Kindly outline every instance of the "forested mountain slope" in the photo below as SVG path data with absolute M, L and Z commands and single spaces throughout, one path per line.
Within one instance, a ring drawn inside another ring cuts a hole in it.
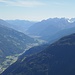
M 33 55 L 27 58 L 25 57 L 21 58 L 23 59 L 18 59 L 18 61 L 12 65 L 0 75 L 75 75 L 75 34 L 73 34 L 62 38 L 56 42 L 52 44 L 47 48 L 43 51 L 37 54 Z
M 31 44 L 37 43 L 37 40 L 34 39 L 22 33 L 12 29 L 4 26 L 0 24 L 0 65 L 6 58 L 6 56 L 10 56 L 11 54 L 11 56 L 15 54 L 19 54 L 23 52 L 27 47 L 28 46 Z

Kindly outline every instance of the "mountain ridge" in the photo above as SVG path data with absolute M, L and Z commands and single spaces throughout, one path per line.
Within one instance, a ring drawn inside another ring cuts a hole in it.
M 73 35 L 66 36 L 62 38 L 56 42 L 52 44 L 43 51 L 35 55 L 33 55 L 25 59 L 25 56 L 23 60 L 22 59 L 17 61 L 17 62 L 12 65 L 5 71 L 0 75 L 7 75 L 5 74 L 10 75 L 74 75 L 75 73 L 75 65 L 74 67 L 75 63 L 74 65 L 75 61 L 75 34 L 71 34 Z
M 4 68 L 5 70 L 6 66 L 4 62 L 5 61 L 7 61 L 7 64 L 6 62 L 7 66 L 11 64 L 8 64 L 8 62 L 12 61 L 15 57 L 13 59 L 9 56 L 15 56 L 17 54 L 18 55 L 24 51 L 25 51 L 27 47 L 32 46 L 33 46 L 35 42 L 35 45 L 37 43 L 38 45 L 38 41 L 26 35 L 11 28 L 9 28 L 1 24 L 0 25 L 0 74 L 1 72 L 1 66 L 2 68 L 3 64 L 5 65 Z M 8 59 L 9 61 L 6 60 Z M 31 44 L 32 44 L 32 45 L 31 46 Z M 8 57 L 9 57 L 10 58 L 8 58 Z M 9 60 L 9 59 L 10 59 L 11 60 Z

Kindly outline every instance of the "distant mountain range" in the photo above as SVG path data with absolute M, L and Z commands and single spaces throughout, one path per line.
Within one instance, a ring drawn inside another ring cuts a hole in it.
M 20 56 L 20 59 L 24 56 L 28 57 L 38 53 L 40 52 L 49 46 L 49 44 L 42 44 L 44 45 L 35 46 L 31 48 L 24 53 Z
M 71 21 L 73 22 L 69 21 L 72 19 L 69 20 L 64 18 L 49 18 L 51 19 L 44 20 L 33 25 L 26 31 L 31 35 L 39 36 L 40 38 L 44 40 L 49 41 L 48 38 L 52 37 L 53 36 L 57 34 L 58 35 L 57 33 L 61 32 L 63 30 L 64 31 L 65 28 L 65 30 L 70 28 L 75 27 L 75 21 Z M 63 37 L 63 36 L 62 35 L 62 37 Z M 53 37 L 53 38 L 54 38 L 55 37 Z M 63 33 L 64 33 L 64 32 L 63 32 Z
M 36 23 L 36 22 L 24 20 L 4 20 L 7 22 L 12 25 L 8 26 L 10 27 L 21 32 L 26 33 L 26 30 L 31 26 Z
M 21 32 L 26 33 L 26 30 L 31 26 L 36 23 L 36 22 L 24 20 L 4 20 L 0 19 L 0 24 L 1 24 L 10 28 L 12 28 L 16 30 Z
M 52 42 L 59 39 L 64 36 L 67 35 L 71 34 L 75 32 L 74 29 L 75 31 L 74 27 L 75 29 L 75 18 L 70 19 L 60 18 L 50 18 L 46 20 L 42 20 L 41 22 L 36 22 L 38 23 L 24 20 L 7 20 L 3 21 L 5 20 L 0 20 L 0 22 L 1 24 L 14 29 L 18 31 L 22 32 L 30 36 L 36 37 L 35 36 L 39 38 L 48 42 L 50 42 L 48 41 Z M 66 33 L 63 32 L 67 31 L 66 32 Z M 52 39 L 49 39 L 50 38 Z
M 75 65 L 74 67 L 75 63 L 75 34 L 73 34 L 62 38 L 56 42 L 52 44 L 44 50 L 41 52 L 26 58 L 24 55 L 23 58 L 17 60 L 17 62 L 11 65 L 8 69 L 4 71 L 1 75 L 74 75 L 75 73 Z
M 70 18 L 72 19 L 69 19 L 70 22 L 75 22 L 75 18 Z
M 3 64 L 5 69 L 6 68 L 5 62 L 2 61 L 5 61 L 7 59 L 6 63 L 8 63 L 7 66 L 9 63 L 7 57 L 10 56 L 14 56 L 15 54 L 19 54 L 25 51 L 25 53 L 24 53 L 19 57 L 17 61 L 5 70 L 1 75 L 73 75 L 75 74 L 74 69 L 75 69 L 74 65 L 75 61 L 74 59 L 75 55 L 74 56 L 75 50 L 74 52 L 75 46 L 75 34 L 72 33 L 75 33 L 75 20 L 74 18 L 70 19 L 60 18 L 49 18 L 51 19 L 44 20 L 40 22 L 36 22 L 38 23 L 22 20 L 9 20 L 3 21 L 5 20 L 0 20 L 0 68 Z M 43 39 L 39 41 L 45 40 L 49 43 L 33 47 L 26 51 L 24 50 L 28 47 L 26 46 L 30 46 L 34 44 L 39 43 L 38 41 L 28 36 L 29 35 L 31 36 L 39 36 L 40 39 Z M 29 34 L 27 35 L 25 35 L 25 32 L 27 34 Z M 14 61 L 11 59 L 10 59 L 10 60 Z M 2 72 L 1 70 L 0 74 Z M 24 26 L 21 26 L 22 25 Z M 25 26 L 27 27 L 24 27 Z M 71 34 L 73 35 L 70 35 Z M 64 37 L 65 36 L 67 37 Z

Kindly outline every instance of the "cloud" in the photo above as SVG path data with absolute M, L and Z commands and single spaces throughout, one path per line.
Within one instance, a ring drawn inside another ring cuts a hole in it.
M 21 0 L 14 0 L 16 1 L 10 0 L 0 0 L 0 2 L 1 2 L 9 6 L 16 6 L 27 7 L 31 7 L 44 5 L 46 4 L 39 1 L 35 1 L 31 0 L 33 1 Z
M 0 0 L 0 2 L 5 2 L 5 0 Z

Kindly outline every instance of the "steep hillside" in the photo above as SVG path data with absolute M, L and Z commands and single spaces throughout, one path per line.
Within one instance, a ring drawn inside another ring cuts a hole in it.
M 11 52 L 12 52 L 12 55 L 13 53 L 19 52 L 20 54 L 21 50 L 23 51 L 27 44 L 36 42 L 33 38 L 30 38 L 30 37 L 22 33 L 18 32 L 12 29 L 8 28 L 1 25 L 0 25 L 0 48 L 1 50 L 4 50 L 3 52 L 5 52 L 6 54 L 8 55 L 8 53 L 11 54 Z M 6 49 L 8 50 L 5 52 Z M 6 52 L 8 52 L 7 54 Z M 21 50 L 18 49 L 21 49 Z M 12 49 L 10 50 L 10 49 Z M 10 51 L 12 51 L 10 52 Z M 15 47 L 16 47 L 16 48 Z
M 10 28 L 4 26 L 0 24 L 0 67 L 2 66 L 1 63 L 2 65 L 5 60 L 6 62 L 7 56 L 14 56 L 15 54 L 19 54 L 26 50 L 26 48 L 31 47 L 29 46 L 33 46 L 34 42 L 36 45 L 37 42 L 38 41 L 20 32 L 14 30 Z M 14 58 L 13 57 L 13 59 L 14 59 Z M 4 65 L 5 65 L 5 64 L 4 63 Z M 2 69 L 0 69 L 0 70 L 1 70 Z
M 43 45 L 35 46 L 31 48 L 24 53 L 20 56 L 20 59 L 24 56 L 28 57 L 38 53 L 42 51 L 49 46 L 49 44 L 45 44 Z
M 7 26 L 8 27 L 12 27 L 12 25 L 5 21 L 1 19 L 0 20 L 0 25 Z
M 47 41 L 48 40 L 50 44 L 52 43 L 65 36 L 75 33 L 75 27 L 71 27 L 73 28 L 64 29 L 58 32 L 52 36 L 51 37 L 47 37 Z M 75 26 L 75 23 L 73 23 L 74 24 Z
M 47 48 L 43 51 L 35 55 L 33 55 L 29 57 L 28 58 L 24 57 L 23 58 L 18 60 L 17 62 L 12 65 L 0 75 L 75 75 L 75 34 L 71 34 L 73 35 L 70 35 L 60 39 L 60 40 L 52 44 Z

